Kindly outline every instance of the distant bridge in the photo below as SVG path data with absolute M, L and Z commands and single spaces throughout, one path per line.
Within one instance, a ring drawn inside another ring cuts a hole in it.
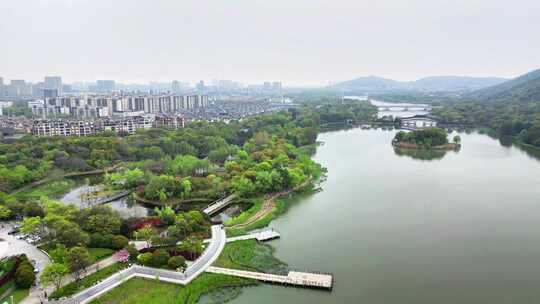
M 397 106 L 378 106 L 378 110 L 381 111 L 431 111 L 433 107 L 429 106 L 399 106 L 395 105 Z

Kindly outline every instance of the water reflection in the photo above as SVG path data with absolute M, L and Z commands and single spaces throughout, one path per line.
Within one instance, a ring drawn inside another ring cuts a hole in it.
M 154 214 L 152 208 L 137 203 L 129 196 L 105 204 L 105 206 L 110 206 L 113 210 L 117 211 L 122 218 L 126 219 L 134 217 L 143 217 Z M 80 208 L 90 207 L 91 203 L 83 198 L 86 195 L 94 191 L 97 191 L 103 187 L 100 185 L 92 185 L 87 183 L 74 188 L 60 198 L 60 201 L 66 204 L 73 204 Z
M 409 157 L 416 160 L 429 161 L 442 159 L 444 156 L 451 152 L 457 153 L 460 149 L 455 150 L 451 151 L 446 150 L 424 149 L 406 149 L 397 147 L 393 147 L 395 154 L 401 157 Z

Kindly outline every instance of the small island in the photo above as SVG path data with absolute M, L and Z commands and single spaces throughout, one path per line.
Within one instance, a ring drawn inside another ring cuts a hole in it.
M 434 127 L 432 128 L 428 128 L 416 130 L 410 132 L 400 131 L 397 133 L 392 141 L 394 147 L 406 149 L 422 149 L 445 150 L 458 150 L 461 146 L 461 139 L 459 135 L 454 136 L 453 141 L 450 143 L 448 139 L 448 133 L 443 129 Z

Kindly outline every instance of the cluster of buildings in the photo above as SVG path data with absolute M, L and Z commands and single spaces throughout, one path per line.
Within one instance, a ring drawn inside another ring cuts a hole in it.
M 119 116 L 130 116 L 142 114 L 175 113 L 185 109 L 204 108 L 209 106 L 209 97 L 206 95 L 182 95 L 162 94 L 158 95 L 148 94 L 116 94 L 83 94 L 81 95 L 65 95 L 34 100 L 28 102 L 28 106 L 35 117 L 46 118 L 71 117 L 74 118 L 93 118 Z
M 86 136 L 108 131 L 124 134 L 133 134 L 136 130 L 154 127 L 177 128 L 183 127 L 186 120 L 227 121 L 233 119 L 240 119 L 253 115 L 275 111 L 292 106 L 283 96 L 281 82 L 266 82 L 255 85 L 246 85 L 230 80 L 214 80 L 207 86 L 203 80 L 192 86 L 188 83 L 175 80 L 171 82 L 151 82 L 147 84 L 125 84 L 117 83 L 113 80 L 98 80 L 94 82 L 82 82 L 65 84 L 60 76 L 46 76 L 43 80 L 35 83 L 14 79 L 7 82 L 0 76 L 0 130 L 14 130 L 16 134 L 31 133 L 38 136 Z M 6 114 L 3 108 L 17 106 L 14 110 Z
M 213 80 L 210 85 L 206 85 L 204 81 L 199 81 L 196 86 L 196 92 L 203 92 L 209 94 L 221 94 L 228 93 L 248 95 L 259 95 L 278 96 L 283 94 L 283 87 L 281 82 L 277 81 L 269 82 L 265 82 L 261 84 L 255 84 L 245 85 L 239 82 L 231 80 Z
M 86 136 L 95 135 L 107 131 L 111 131 L 121 135 L 134 134 L 139 129 L 148 129 L 154 127 L 173 129 L 183 128 L 185 125 L 185 118 L 181 115 L 160 114 L 156 115 L 146 115 L 108 118 L 89 120 L 66 120 L 62 119 L 34 120 L 31 131 L 34 136 Z
M 35 83 L 28 82 L 22 79 L 13 79 L 8 83 L 4 83 L 4 79 L 0 76 L 0 99 L 22 100 L 26 100 L 34 98 L 55 97 L 72 91 L 71 85 L 63 84 L 60 76 L 46 76 L 43 81 Z
M 13 102 L 9 101 L 0 101 L 0 116 L 4 115 L 3 114 L 4 108 L 7 108 L 13 106 Z
M 400 119 L 401 127 L 401 128 L 409 130 L 416 130 L 430 128 L 437 127 L 437 121 L 434 117 L 427 115 L 415 115 L 411 117 L 405 117 Z

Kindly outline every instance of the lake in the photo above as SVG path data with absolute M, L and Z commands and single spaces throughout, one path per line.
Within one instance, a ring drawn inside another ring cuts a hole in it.
M 266 285 L 242 289 L 243 293 L 230 303 L 240 304 L 265 303 L 297 304 L 328 303 L 405 304 L 506 303 L 536 303 L 540 298 L 540 162 L 520 149 L 478 133 L 462 134 L 462 149 L 458 152 L 452 151 L 434 158 L 414 157 L 394 151 L 390 143 L 396 131 L 350 129 L 319 134 L 319 140 L 325 142 L 318 149 L 314 159 L 328 169 L 327 179 L 322 185 L 323 191 L 310 196 L 297 198 L 286 213 L 270 224 L 281 233 L 282 239 L 270 242 L 276 249 L 275 255 L 296 269 L 330 272 L 335 275 L 335 289 L 331 292 Z

